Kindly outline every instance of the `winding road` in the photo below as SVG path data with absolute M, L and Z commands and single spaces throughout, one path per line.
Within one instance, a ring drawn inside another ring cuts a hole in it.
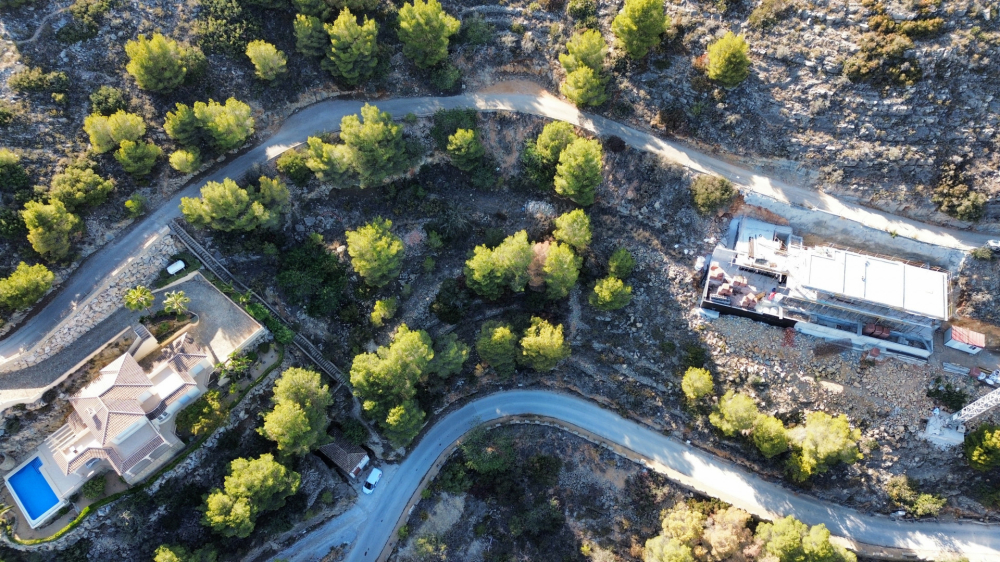
M 580 112 L 576 107 L 541 90 L 530 93 L 474 93 L 450 97 L 402 98 L 376 101 L 378 107 L 400 118 L 409 112 L 423 117 L 441 109 L 472 108 L 484 111 L 514 111 L 570 122 L 603 136 L 618 135 L 634 148 L 654 153 L 696 172 L 722 175 L 744 188 L 752 203 L 802 215 L 821 232 L 852 232 L 861 246 L 868 241 L 898 247 L 900 255 L 925 256 L 939 262 L 947 260 L 939 250 L 966 250 L 982 246 L 989 237 L 982 234 L 929 225 L 840 200 L 833 196 L 793 186 L 742 167 L 601 117 Z M 44 307 L 0 342 L 0 363 L 34 346 L 107 278 L 116 274 L 138 249 L 149 242 L 171 219 L 180 215 L 180 198 L 197 196 L 204 183 L 242 176 L 252 165 L 275 157 L 289 148 L 303 143 L 308 136 L 338 130 L 341 117 L 359 112 L 362 101 L 329 100 L 312 105 L 289 117 L 269 139 L 181 190 L 168 201 L 129 230 L 87 258 Z M 815 209 L 823 212 L 806 212 L 802 209 Z
M 895 521 L 883 516 L 871 516 L 792 491 L 676 439 L 656 432 L 581 398 L 546 390 L 519 390 L 499 393 L 475 400 L 436 421 L 405 460 L 399 466 L 389 466 L 373 496 L 359 497 L 359 507 L 315 530 L 277 556 L 295 562 L 319 561 L 332 547 L 354 542 L 346 562 L 367 562 L 376 560 L 393 535 L 396 525 L 421 482 L 441 454 L 474 426 L 511 416 L 544 416 L 585 431 L 605 442 L 616 444 L 627 451 L 630 458 L 642 457 L 650 468 L 666 474 L 679 483 L 768 519 L 791 515 L 810 525 L 823 523 L 836 535 L 860 543 L 907 550 L 922 558 L 941 560 L 951 553 L 959 553 L 973 562 L 1000 561 L 1000 536 L 995 527 L 972 523 Z
M 943 551 L 961 552 L 973 561 L 1000 560 L 1000 534 L 975 524 L 898 522 L 871 516 L 792 492 L 682 443 L 649 430 L 581 399 L 546 391 L 512 391 L 475 400 L 434 424 L 401 466 L 389 468 L 375 495 L 359 501 L 359 510 L 350 512 L 360 526 L 356 534 L 324 526 L 293 546 L 285 556 L 300 561 L 346 537 L 356 539 L 348 561 L 374 560 L 388 541 L 411 496 L 439 455 L 475 423 L 526 414 L 547 416 L 581 428 L 644 457 L 678 481 L 766 518 L 789 513 L 810 524 L 825 523 L 833 533 L 869 544 L 903 548 L 931 557 Z M 965 250 L 983 245 L 986 235 L 927 225 L 843 201 L 828 195 L 795 186 L 606 119 L 579 112 L 575 107 L 542 91 L 529 93 L 475 93 L 452 97 L 411 98 L 376 101 L 379 108 L 401 118 L 404 114 L 429 115 L 440 109 L 473 108 L 483 111 L 514 111 L 570 122 L 601 135 L 617 135 L 637 149 L 655 153 L 693 171 L 723 175 L 744 188 L 751 202 L 787 211 L 792 209 L 819 227 L 865 232 L 872 239 L 891 243 L 903 252 L 930 255 L 937 249 Z M 179 198 L 196 196 L 205 182 L 240 176 L 252 166 L 303 142 L 307 136 L 338 129 L 341 117 L 358 112 L 363 102 L 333 100 L 317 103 L 288 118 L 271 138 L 188 186 L 133 227 L 85 260 L 48 303 L 0 344 L 0 363 L 37 344 L 73 310 L 74 306 L 116 273 L 179 212 Z

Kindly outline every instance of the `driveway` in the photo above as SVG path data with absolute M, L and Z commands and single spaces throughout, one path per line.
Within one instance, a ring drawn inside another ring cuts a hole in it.
M 728 178 L 778 212 L 795 207 L 820 210 L 801 217 L 806 227 L 814 220 L 828 230 L 842 233 L 848 240 L 866 241 L 900 248 L 903 253 L 941 263 L 955 263 L 955 253 L 943 258 L 941 249 L 966 250 L 980 246 L 988 239 L 986 235 L 929 225 L 840 200 L 833 196 L 798 187 L 604 118 L 580 112 L 574 106 L 543 91 L 527 93 L 507 93 L 494 86 L 495 93 L 474 93 L 451 97 L 406 98 L 376 101 L 378 107 L 400 118 L 409 113 L 427 117 L 439 109 L 472 108 L 484 111 L 514 111 L 570 122 L 601 135 L 617 135 L 637 149 L 655 153 L 695 172 L 719 174 Z M 308 136 L 338 130 L 341 117 L 358 112 L 363 101 L 330 100 L 315 104 L 288 118 L 275 134 L 261 144 L 187 187 L 124 233 L 85 260 L 46 305 L 0 343 L 0 361 L 13 356 L 37 343 L 105 279 L 119 268 L 173 218 L 180 215 L 179 202 L 182 197 L 196 196 L 207 181 L 220 181 L 227 177 L 241 177 L 253 164 L 275 157 L 289 148 L 303 143 Z
M 669 436 L 658 433 L 580 398 L 549 391 L 524 390 L 498 393 L 474 401 L 438 420 L 396 470 L 387 470 L 376 492 L 367 498 L 360 496 L 359 507 L 317 529 L 278 556 L 296 562 L 318 561 L 334 546 L 346 544 L 357 537 L 346 561 L 351 562 L 369 562 L 375 560 L 388 541 L 421 480 L 441 453 L 475 425 L 513 415 L 539 415 L 563 421 L 649 460 L 650 467 L 687 486 L 768 519 L 792 515 L 810 525 L 825 524 L 833 534 L 870 545 L 910 550 L 923 558 L 940 560 L 950 553 L 960 553 L 972 562 L 1000 561 L 1000 535 L 995 527 L 973 523 L 895 521 L 883 516 L 872 516 L 789 490 Z

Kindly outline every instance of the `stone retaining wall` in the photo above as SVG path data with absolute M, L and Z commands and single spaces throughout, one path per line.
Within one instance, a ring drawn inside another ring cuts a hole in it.
M 9 372 L 37 364 L 53 356 L 123 306 L 123 296 L 131 288 L 139 284 L 150 284 L 168 263 L 169 258 L 181 250 L 171 235 L 163 235 L 155 242 L 146 248 L 115 277 L 96 290 L 50 333 L 31 349 L 17 357 L 0 365 L 0 372 Z

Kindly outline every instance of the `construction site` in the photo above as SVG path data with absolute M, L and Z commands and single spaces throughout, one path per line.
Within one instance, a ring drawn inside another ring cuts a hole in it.
M 903 425 L 939 448 L 946 449 L 962 444 L 968 424 L 991 412 L 1000 402 L 1000 373 L 996 358 L 987 351 L 984 335 L 967 328 L 952 325 L 958 293 L 950 272 L 934 266 L 832 245 L 807 247 L 791 228 L 744 216 L 733 219 L 727 236 L 703 263 L 704 280 L 700 301 L 704 314 L 712 318 L 719 314 L 743 317 L 827 341 L 813 356 L 850 351 L 857 352 L 860 364 L 877 364 L 893 358 L 903 363 L 914 378 L 921 372 L 940 375 L 924 385 L 928 394 L 935 394 L 934 386 L 966 388 L 972 401 L 954 413 L 923 404 L 919 432 L 912 422 Z M 841 395 L 843 386 L 827 382 L 825 390 Z M 801 374 L 813 381 L 823 378 L 823 373 Z M 849 374 L 843 381 L 861 387 Z M 898 415 L 901 409 L 897 404 L 888 410 Z

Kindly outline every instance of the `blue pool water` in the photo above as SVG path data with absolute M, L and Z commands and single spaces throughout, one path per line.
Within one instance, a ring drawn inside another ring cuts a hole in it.
M 42 464 L 41 459 L 37 457 L 8 479 L 9 485 L 27 511 L 29 519 L 36 520 L 58 503 L 58 499 L 41 473 L 40 468 Z

